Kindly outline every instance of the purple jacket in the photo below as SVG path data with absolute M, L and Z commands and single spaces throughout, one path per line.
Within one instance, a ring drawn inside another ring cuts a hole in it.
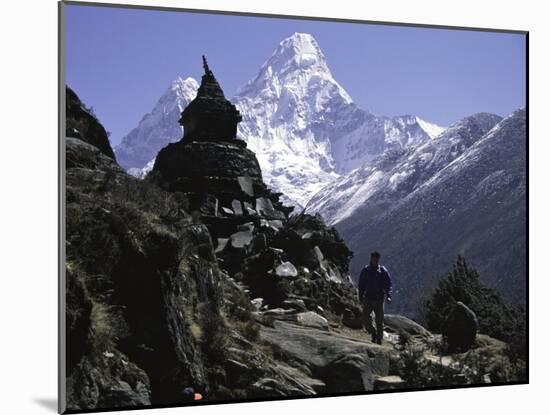
M 363 268 L 359 277 L 358 290 L 359 288 L 359 296 L 360 300 L 366 299 L 375 300 L 382 300 L 387 297 L 391 297 L 392 291 L 392 282 L 388 271 L 384 266 L 378 265 L 376 268 L 369 264 Z

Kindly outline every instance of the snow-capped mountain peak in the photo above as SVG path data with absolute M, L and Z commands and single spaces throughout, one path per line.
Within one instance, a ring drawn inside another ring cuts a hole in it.
M 281 42 L 270 58 L 261 68 L 272 67 L 275 72 L 282 73 L 288 70 L 294 70 L 298 68 L 302 68 L 315 67 L 324 71 L 330 72 L 324 55 L 315 39 L 312 35 L 304 33 L 295 33 Z
M 312 195 L 338 176 L 335 171 L 329 138 L 316 134 L 315 127 L 330 122 L 340 109 L 352 105 L 352 99 L 339 83 L 335 80 L 327 64 L 326 59 L 317 42 L 311 34 L 296 33 L 280 42 L 272 54 L 261 67 L 257 76 L 242 87 L 233 100 L 243 116 L 243 122 L 239 125 L 238 134 L 257 155 L 266 181 L 270 186 L 290 197 L 286 202 L 300 207 L 304 206 Z
M 269 91 L 272 96 L 280 97 L 289 91 L 296 97 L 305 98 L 309 93 L 317 96 L 316 102 L 318 110 L 326 102 L 318 99 L 320 95 L 327 98 L 329 94 L 337 93 L 342 101 L 347 104 L 351 103 L 352 99 L 344 89 L 334 78 L 329 68 L 325 57 L 317 42 L 313 36 L 305 33 L 294 33 L 294 34 L 280 42 L 270 57 L 261 67 L 256 77 L 238 90 L 237 97 L 244 97 L 260 90 Z M 326 87 L 330 90 L 320 94 Z
M 295 33 L 278 43 L 255 76 L 240 89 L 232 100 L 242 114 L 243 120 L 238 127 L 238 138 L 243 139 L 258 158 L 266 184 L 286 196 L 285 202 L 299 208 L 304 207 L 314 194 L 343 174 L 362 166 L 387 150 L 407 148 L 420 144 L 438 135 L 442 128 L 412 116 L 387 117 L 375 115 L 357 107 L 350 96 L 334 77 L 319 44 L 311 34 Z M 117 158 L 123 166 L 139 176 L 146 173 L 158 151 L 167 144 L 182 138 L 182 132 L 178 120 L 181 112 L 195 96 L 199 84 L 192 78 L 177 78 L 159 100 L 152 112 L 144 116 L 139 125 L 124 138 L 116 150 Z

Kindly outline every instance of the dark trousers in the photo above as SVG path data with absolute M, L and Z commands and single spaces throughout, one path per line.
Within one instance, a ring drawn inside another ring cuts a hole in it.
M 364 325 L 366 329 L 374 338 L 377 342 L 381 343 L 383 337 L 384 319 L 384 299 L 364 299 L 363 304 L 363 319 Z M 372 317 L 371 315 L 374 311 L 375 317 L 376 329 L 372 323 Z

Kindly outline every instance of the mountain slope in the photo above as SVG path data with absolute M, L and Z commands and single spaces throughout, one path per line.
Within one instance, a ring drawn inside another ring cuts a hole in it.
M 389 150 L 361 167 L 345 175 L 315 195 L 308 204 L 307 211 L 321 213 L 327 222 L 333 225 L 351 216 L 368 202 L 373 207 L 384 210 L 412 192 L 435 173 L 461 154 L 500 121 L 501 117 L 491 114 L 479 113 L 454 123 L 436 138 L 415 147 L 397 147 Z
M 303 33 L 295 33 L 281 42 L 260 69 L 256 77 L 244 85 L 232 100 L 244 117 L 237 133 L 257 155 L 267 184 L 276 191 L 284 193 L 284 202 L 302 208 L 315 193 L 337 178 L 390 148 L 400 148 L 419 144 L 434 137 L 443 129 L 413 116 L 387 117 L 377 116 L 357 107 L 350 96 L 334 78 L 323 53 L 313 36 Z M 178 123 L 179 113 L 193 97 L 198 85 L 189 78 L 184 81 L 178 79 L 154 108 L 122 142 L 116 149 L 117 156 L 123 166 L 135 175 L 142 176 L 149 170 L 146 166 L 163 146 L 180 138 L 182 134 Z
M 367 175 L 367 181 L 386 181 L 390 187 L 394 184 L 396 192 L 402 187 L 407 191 L 399 198 L 387 199 L 388 193 L 383 191 L 384 186 L 379 185 L 368 200 L 349 215 L 336 222 L 336 226 L 355 254 L 352 264 L 352 273 L 357 274 L 368 258 L 369 251 L 380 250 L 394 277 L 397 290 L 395 309 L 414 316 L 418 299 L 424 298 L 438 276 L 443 275 L 458 253 L 465 256 L 479 272 L 485 283 L 495 287 L 516 302 L 525 302 L 526 254 L 526 118 L 524 109 L 519 109 L 504 119 L 477 140 L 473 134 L 469 146 L 460 151 L 467 143 L 468 136 L 448 138 L 446 154 L 452 156 L 455 149 L 461 153 L 432 173 L 428 165 L 422 170 L 407 170 L 404 166 L 411 156 L 402 157 L 399 168 L 383 173 Z M 466 119 L 471 132 L 480 132 L 494 122 L 494 116 L 487 115 L 477 116 L 478 122 L 472 124 L 472 119 Z M 436 142 L 448 133 L 469 130 L 460 122 L 437 138 Z M 421 147 L 413 152 L 411 160 L 422 162 L 423 153 Z M 391 174 L 400 170 L 404 173 L 402 177 Z M 430 175 L 424 180 L 417 180 L 424 173 Z M 342 198 L 336 189 L 334 199 Z M 433 163 L 438 157 L 431 157 Z

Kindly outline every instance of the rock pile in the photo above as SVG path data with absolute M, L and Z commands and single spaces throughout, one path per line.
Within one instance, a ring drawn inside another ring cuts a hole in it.
M 184 136 L 180 142 L 170 144 L 159 152 L 154 167 L 147 180 L 180 197 L 188 211 L 208 227 L 214 243 L 216 256 L 222 269 L 249 290 L 252 298 L 261 297 L 266 307 L 314 311 L 323 314 L 328 312 L 341 316 L 345 314 L 357 317 L 359 312 L 355 291 L 350 279 L 348 265 L 351 254 L 335 230 L 327 227 L 320 216 L 300 215 L 289 217 L 293 209 L 282 204 L 279 199 L 281 195 L 270 191 L 263 181 L 261 171 L 255 154 L 247 148 L 245 142 L 235 138 L 236 127 L 241 118 L 237 110 L 225 97 L 212 72 L 204 61 L 205 72 L 197 96 L 182 113 L 181 122 L 184 127 Z

